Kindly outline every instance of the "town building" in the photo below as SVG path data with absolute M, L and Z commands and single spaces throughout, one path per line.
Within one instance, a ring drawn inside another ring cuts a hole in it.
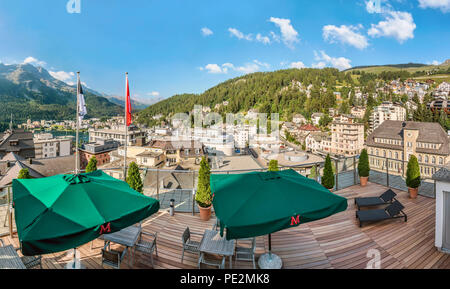
M 364 144 L 364 124 L 360 123 L 356 123 L 352 117 L 346 116 L 335 117 L 331 127 L 331 145 L 330 150 L 331 154 L 339 156 L 355 156 L 359 154 L 363 148 Z
M 89 129 L 89 141 L 94 143 L 103 140 L 109 140 L 111 139 L 116 141 L 123 145 L 125 144 L 126 129 L 125 125 L 117 125 L 110 128 L 110 129 L 106 128 L 102 129 Z M 131 125 L 128 129 L 128 137 L 127 139 L 128 145 L 134 145 L 140 137 L 146 139 L 146 133 L 135 126 Z
M 292 122 L 296 124 L 305 124 L 307 121 L 305 117 L 303 115 L 299 114 L 295 114 L 293 117 Z
M 374 107 L 372 114 L 369 121 L 370 131 L 374 130 L 386 120 L 401 121 L 405 121 L 407 116 L 406 113 L 406 109 L 399 104 L 395 104 L 391 102 L 383 102 L 380 106 Z
M 366 108 L 361 106 L 356 106 L 351 108 L 351 115 L 355 117 L 355 118 L 362 119 L 364 118 L 366 112 Z
M 311 116 L 311 120 L 314 125 L 319 125 L 319 124 L 321 117 L 325 114 L 321 113 L 313 113 Z
M 84 144 L 83 148 L 79 150 L 80 152 L 80 168 L 85 169 L 88 164 L 90 159 L 95 156 L 97 160 L 97 167 L 111 162 L 110 153 L 115 150 L 119 147 L 119 142 L 112 140 L 103 140 L 101 139 L 96 142 L 88 143 Z
M 434 100 L 427 104 L 427 108 L 433 112 L 434 113 L 440 113 L 441 110 L 443 110 L 448 114 L 450 114 L 450 102 L 446 99 L 448 98 L 438 97 L 434 99 Z
M 5 133 L 0 133 L 0 158 L 2 158 L 8 153 L 12 152 L 21 157 L 26 159 L 31 158 L 35 158 L 35 149 L 33 139 L 33 133 L 18 129 L 11 129 L 4 132 Z
M 46 158 L 52 158 L 62 156 L 67 156 L 71 154 L 72 150 L 72 137 L 62 137 L 54 138 L 51 133 L 41 133 L 39 134 L 35 134 L 33 139 L 35 148 L 35 157 L 39 159 Z
M 449 156 L 450 152 L 449 147 L 449 137 L 439 123 L 419 122 L 405 121 L 407 122 L 387 120 L 370 134 L 366 142 L 371 169 L 382 172 L 389 171 L 390 174 L 406 176 L 407 163 L 411 155 L 415 155 L 418 159 L 420 170 L 422 177 L 430 178 L 436 172 L 439 167 L 444 165 L 450 160 Z

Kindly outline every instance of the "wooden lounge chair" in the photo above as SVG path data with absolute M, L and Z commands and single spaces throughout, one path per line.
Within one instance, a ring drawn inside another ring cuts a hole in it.
M 355 198 L 355 203 L 359 211 L 361 207 L 367 207 L 391 204 L 396 200 L 395 197 L 397 196 L 395 192 L 390 189 L 388 190 L 378 197 L 373 197 Z
M 404 206 L 400 202 L 396 200 L 395 202 L 390 205 L 385 209 L 358 211 L 356 212 L 356 216 L 360 222 L 360 228 L 363 222 L 372 222 L 385 220 L 399 218 L 404 218 L 404 221 L 407 222 L 407 215 L 403 212 Z

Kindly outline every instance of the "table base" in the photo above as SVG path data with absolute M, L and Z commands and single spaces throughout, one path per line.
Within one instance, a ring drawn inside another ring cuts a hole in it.
M 72 261 L 66 264 L 65 269 L 85 269 L 85 267 L 81 262 L 79 259 L 74 260 L 76 261 Z
M 268 253 L 261 255 L 258 261 L 259 268 L 262 269 L 281 269 L 282 267 L 282 261 L 280 257 L 272 253 Z

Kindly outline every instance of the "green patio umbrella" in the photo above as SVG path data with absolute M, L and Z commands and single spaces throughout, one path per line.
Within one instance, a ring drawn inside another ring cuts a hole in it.
M 38 255 L 64 251 L 71 248 L 75 248 L 97 238 L 103 234 L 115 232 L 137 223 L 153 214 L 159 210 L 159 201 L 143 195 L 131 189 L 127 183 L 116 179 L 106 174 L 102 170 L 86 174 L 72 175 L 59 175 L 46 178 L 34 179 L 17 179 L 13 181 L 13 193 L 17 230 L 23 255 Z
M 277 172 L 254 172 L 243 174 L 211 174 L 211 189 L 213 196 L 213 204 L 215 213 L 219 221 L 222 237 L 226 228 L 226 239 L 239 239 L 260 236 L 269 234 L 269 254 L 260 258 L 278 258 L 281 266 L 281 259 L 271 253 L 271 233 L 297 226 L 301 224 L 324 218 L 347 209 L 347 199 L 332 193 L 314 180 L 306 178 L 293 170 L 285 170 Z

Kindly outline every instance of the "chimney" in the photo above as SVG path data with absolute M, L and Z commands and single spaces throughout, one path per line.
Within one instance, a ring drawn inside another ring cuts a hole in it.
M 29 158 L 28 160 L 30 165 L 33 164 L 32 158 Z

